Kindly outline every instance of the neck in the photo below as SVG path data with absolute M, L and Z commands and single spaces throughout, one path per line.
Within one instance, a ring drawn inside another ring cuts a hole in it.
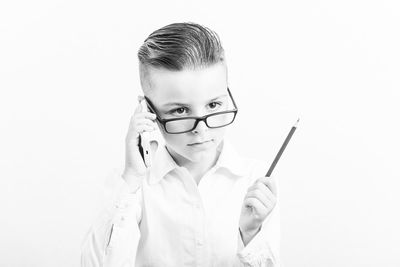
M 202 160 L 195 161 L 185 158 L 175 153 L 170 153 L 172 152 L 168 150 L 171 155 L 177 164 L 182 167 L 185 167 L 189 172 L 192 176 L 198 185 L 199 182 L 206 172 L 212 168 L 218 160 L 220 152 L 218 148 L 216 150 L 201 159 Z M 219 146 L 220 148 L 222 145 L 222 141 Z
M 198 184 L 201 179 L 204 175 L 208 171 L 214 166 L 218 158 L 219 154 L 216 150 L 213 154 L 207 157 L 199 162 L 196 162 L 188 161 L 184 166 L 189 172 L 195 180 L 197 184 Z

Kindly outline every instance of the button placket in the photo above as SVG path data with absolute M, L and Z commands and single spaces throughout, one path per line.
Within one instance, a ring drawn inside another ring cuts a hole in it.
M 204 221 L 205 219 L 202 205 L 201 201 L 198 196 L 198 198 L 192 204 L 193 211 L 195 222 L 194 226 L 195 236 L 194 242 L 196 249 L 196 266 L 203 266 L 204 256 Z
M 202 202 L 201 195 L 199 188 L 195 181 L 188 171 L 184 168 L 179 168 L 181 178 L 188 194 L 193 198 L 191 203 L 189 204 L 191 208 L 193 216 L 193 223 L 192 227 L 194 236 L 194 240 L 193 240 L 196 251 L 195 255 L 196 259 L 196 266 L 203 266 L 204 256 L 204 231 L 205 215 L 203 210 L 203 206 Z
M 199 246 L 202 246 L 203 244 L 203 243 L 202 239 L 198 237 L 196 240 L 196 244 Z
M 195 202 L 194 205 L 194 206 L 198 212 L 201 212 L 201 204 L 199 202 Z

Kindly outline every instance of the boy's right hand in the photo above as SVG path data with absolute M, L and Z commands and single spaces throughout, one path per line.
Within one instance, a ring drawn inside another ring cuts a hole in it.
M 145 110 L 143 112 L 140 102 L 135 110 L 134 114 L 131 118 L 129 127 L 128 132 L 126 136 L 125 143 L 125 168 L 122 176 L 128 184 L 132 185 L 136 185 L 138 178 L 144 176 L 146 172 L 146 167 L 143 160 L 139 150 L 139 134 L 146 132 L 151 132 L 155 130 L 157 126 L 155 122 L 156 115 Z M 144 100 L 139 98 L 139 101 Z

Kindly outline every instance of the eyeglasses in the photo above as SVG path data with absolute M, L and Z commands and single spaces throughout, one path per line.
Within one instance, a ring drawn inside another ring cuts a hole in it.
M 193 131 L 197 126 L 200 121 L 204 121 L 208 128 L 219 128 L 224 127 L 232 123 L 235 119 L 238 109 L 229 89 L 227 88 L 228 92 L 233 104 L 234 109 L 226 111 L 217 112 L 200 117 L 190 117 L 167 119 L 162 119 L 156 111 L 154 106 L 149 99 L 145 96 L 150 111 L 156 114 L 157 119 L 163 126 L 166 132 L 170 134 L 177 134 L 189 132 Z

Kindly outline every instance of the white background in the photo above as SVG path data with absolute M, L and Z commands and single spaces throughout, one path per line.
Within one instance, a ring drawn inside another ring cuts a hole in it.
M 1 213 L 0 266 L 17 266 L 64 267 L 79 266 L 80 246 L 83 237 L 99 211 L 103 182 L 114 169 L 123 166 L 125 134 L 140 91 L 136 53 L 143 40 L 154 30 L 173 22 L 192 21 L 208 26 L 220 35 L 228 58 L 230 87 L 240 109 L 238 117 L 229 134 L 241 154 L 265 159 L 267 169 L 295 120 L 300 117 L 300 124 L 273 174 L 279 180 L 282 221 L 282 257 L 286 267 L 330 267 L 400 266 L 399 166 L 400 136 L 399 118 L 400 26 L 398 1 L 348 1 L 246 1 L 246 5 L 217 1 L 140 1 L 41 0 L 37 1 L 2 1 L 0 8 L 0 200 Z

